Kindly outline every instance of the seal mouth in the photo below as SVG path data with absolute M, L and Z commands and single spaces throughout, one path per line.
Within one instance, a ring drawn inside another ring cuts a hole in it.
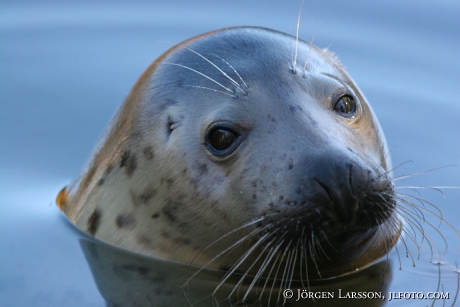
M 257 240 L 253 245 L 260 245 L 259 249 L 264 256 L 258 258 L 264 259 L 261 266 L 266 262 L 273 261 L 273 265 L 281 267 L 285 266 L 292 273 L 291 280 L 308 281 L 328 279 L 352 273 L 369 266 L 386 254 L 396 243 L 400 235 L 402 226 L 397 214 L 393 213 L 386 221 L 371 228 L 348 231 L 333 235 L 325 230 L 307 231 L 305 227 L 298 227 L 299 233 L 295 236 L 287 237 L 288 227 L 282 226 L 283 221 L 264 225 L 260 222 L 257 228 L 261 230 Z M 275 279 L 269 272 L 264 278 Z M 264 217 L 264 221 L 269 218 Z M 254 275 L 259 274 L 254 271 Z

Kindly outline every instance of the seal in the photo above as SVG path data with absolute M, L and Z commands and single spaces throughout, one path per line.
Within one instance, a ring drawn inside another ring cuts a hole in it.
M 225 270 L 227 274 L 222 283 L 232 274 L 241 273 L 242 279 L 252 275 L 255 281 L 268 280 L 287 285 L 292 279 L 307 281 L 346 274 L 368 266 L 391 250 L 401 233 L 402 225 L 397 209 L 387 145 L 378 121 L 366 99 L 335 56 L 328 51 L 284 33 L 260 27 L 233 27 L 203 34 L 172 47 L 157 59 L 141 76 L 113 120 L 84 175 L 72 185 L 62 190 L 57 199 L 58 206 L 76 226 L 94 237 L 137 253 L 209 268 Z

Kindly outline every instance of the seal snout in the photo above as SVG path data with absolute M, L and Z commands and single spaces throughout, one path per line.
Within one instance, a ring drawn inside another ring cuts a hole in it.
M 260 237 L 269 237 L 263 244 L 278 244 L 282 250 L 304 250 L 320 276 L 324 277 L 329 274 L 335 276 L 350 269 L 349 265 L 356 266 L 366 265 L 388 251 L 377 247 L 394 245 L 394 238 L 399 232 L 392 233 L 391 225 L 395 226 L 395 204 L 393 182 L 383 168 L 372 165 L 362 158 L 347 150 L 329 149 L 309 155 L 293 165 L 286 189 L 276 196 L 278 201 L 272 201 L 264 210 L 264 219 L 259 223 Z
M 357 156 L 343 152 L 326 151 L 316 155 L 307 157 L 293 169 L 291 184 L 288 191 L 281 191 L 280 201 L 268 207 L 266 213 L 271 218 L 261 225 L 272 224 L 274 229 L 283 227 L 284 231 L 277 231 L 287 239 L 294 242 L 305 240 L 302 233 L 310 233 L 321 234 L 316 237 L 316 241 L 333 241 L 333 238 L 339 238 L 364 235 L 386 221 L 392 214 L 394 210 L 394 194 L 392 181 L 383 169 L 370 166 Z
M 313 195 L 313 205 L 323 212 L 323 216 L 328 218 L 339 226 L 355 229 L 367 229 L 382 223 L 382 217 L 388 217 L 393 208 L 393 187 L 390 179 L 383 170 L 376 169 L 370 166 L 365 164 L 362 160 L 342 155 L 334 154 L 334 156 L 327 155 L 315 159 L 315 163 L 311 169 L 311 175 L 307 175 L 307 180 L 312 181 L 316 183 L 307 194 Z

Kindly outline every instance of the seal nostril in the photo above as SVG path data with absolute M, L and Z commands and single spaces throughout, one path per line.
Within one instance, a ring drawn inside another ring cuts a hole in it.
M 353 165 L 350 163 L 347 164 L 349 172 L 349 176 L 348 180 L 351 192 L 351 194 L 354 198 L 355 196 L 355 190 L 354 192 L 352 177 L 353 179 L 352 173 L 352 169 Z
M 319 184 L 321 186 L 328 196 L 328 197 L 333 204 L 334 201 L 332 195 L 330 191 L 327 186 L 327 185 L 324 184 L 316 178 L 313 178 L 313 180 Z

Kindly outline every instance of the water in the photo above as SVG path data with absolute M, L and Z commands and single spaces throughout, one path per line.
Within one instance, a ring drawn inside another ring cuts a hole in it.
M 54 204 L 54 199 L 61 187 L 80 174 L 96 143 L 113 114 L 140 74 L 154 59 L 171 46 L 197 34 L 232 25 L 259 25 L 294 34 L 300 1 L 184 1 L 162 3 L 135 1 L 131 2 L 49 1 L 2 1 L 0 13 L 0 59 L 2 67 L 0 73 L 0 156 L 0 306 L 103 306 L 104 302 L 96 287 L 74 231 L 66 223 Z M 396 170 L 396 176 L 454 164 L 460 165 L 459 119 L 460 75 L 460 3 L 453 1 L 414 1 L 387 4 L 382 2 L 306 1 L 303 9 L 300 36 L 322 47 L 328 47 L 337 54 L 372 105 L 383 127 L 390 147 L 394 165 L 414 161 Z M 423 243 L 422 255 L 414 267 L 405 257 L 403 247 L 398 248 L 404 261 L 400 272 L 395 252 L 390 253 L 394 277 L 389 286 L 389 291 L 437 291 L 438 267 L 429 264 L 429 248 Z M 460 166 L 453 166 L 399 181 L 398 185 L 460 186 Z M 447 219 L 459 230 L 460 190 L 444 189 L 445 197 L 433 191 L 422 192 L 422 197 L 436 204 Z M 450 267 L 460 260 L 459 243 L 454 233 L 443 228 L 449 248 L 445 256 L 441 282 L 454 295 L 459 276 Z M 430 305 L 431 301 L 412 300 L 389 301 L 387 306 Z M 438 236 L 437 240 L 442 248 L 442 241 Z

